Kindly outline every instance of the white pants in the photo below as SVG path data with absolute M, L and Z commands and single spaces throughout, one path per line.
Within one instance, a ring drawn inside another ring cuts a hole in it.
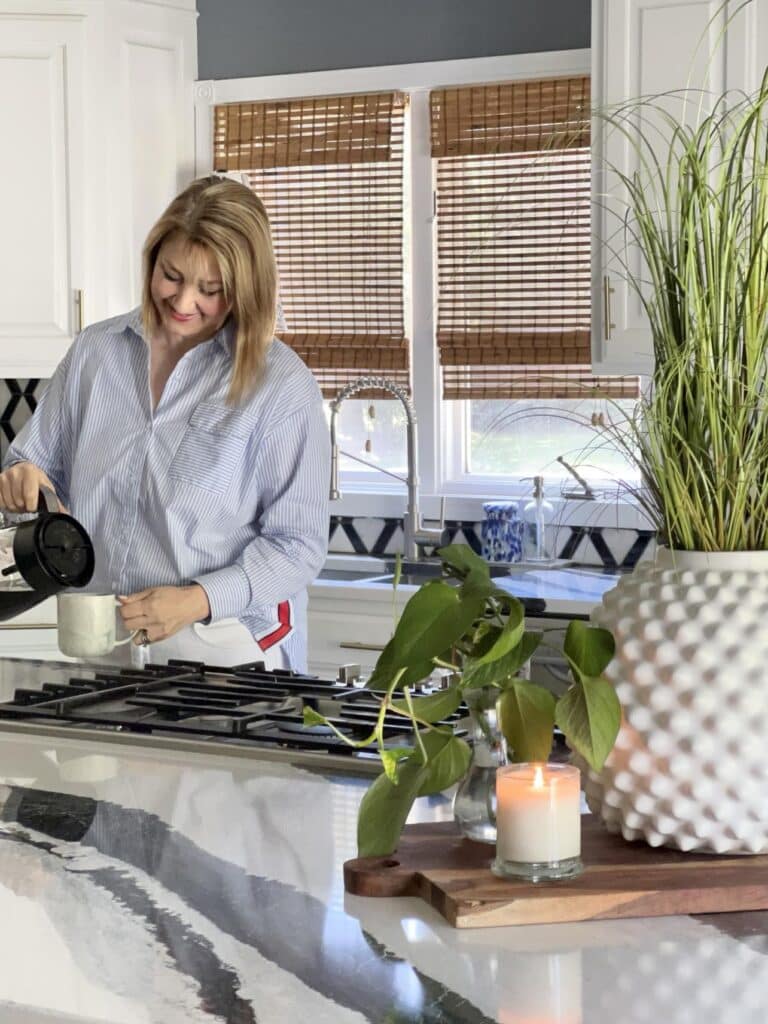
M 144 646 L 138 646 L 132 643 L 116 647 L 112 653 L 101 658 L 90 660 L 102 664 L 130 665 L 134 667 L 142 667 L 148 663 L 165 664 L 170 659 L 182 659 L 203 662 L 208 665 L 226 667 L 260 661 L 264 663 L 266 669 L 289 668 L 282 646 L 277 644 L 264 651 L 239 620 L 231 618 L 209 624 L 195 623 L 182 629 L 167 639 Z

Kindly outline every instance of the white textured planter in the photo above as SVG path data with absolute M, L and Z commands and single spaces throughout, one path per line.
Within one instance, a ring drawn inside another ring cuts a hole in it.
M 591 618 L 613 632 L 618 653 L 605 674 L 614 682 L 625 716 L 615 747 L 600 774 L 581 764 L 588 805 L 601 816 L 610 831 L 658 845 L 718 853 L 759 853 L 768 852 L 768 552 L 704 553 L 659 550 L 655 563 L 642 563 L 605 596 Z

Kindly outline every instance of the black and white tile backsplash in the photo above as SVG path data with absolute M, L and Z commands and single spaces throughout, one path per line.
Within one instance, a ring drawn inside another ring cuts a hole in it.
M 4 457 L 11 442 L 32 414 L 43 391 L 48 382 L 42 379 L 19 379 L 7 378 L 0 380 L 0 457 Z
M 602 566 L 608 568 L 631 568 L 641 559 L 653 554 L 654 544 L 654 531 L 641 529 L 612 529 L 604 527 L 566 525 L 555 528 L 554 539 L 557 556 L 581 564 Z M 331 515 L 329 551 L 336 553 L 380 556 L 393 555 L 402 549 L 403 539 L 402 518 Z M 7 378 L 0 381 L 0 456 L 4 456 L 10 443 L 33 412 L 48 380 Z M 447 520 L 446 526 L 451 542 L 468 544 L 479 553 L 481 548 L 480 534 L 481 522 L 472 520 Z
M 605 527 L 564 525 L 551 527 L 557 557 L 570 560 L 579 564 L 592 565 L 608 568 L 632 568 L 640 559 L 649 557 L 654 551 L 655 531 L 644 529 L 613 529 Z M 331 515 L 329 549 L 331 553 L 386 556 L 402 552 L 403 540 L 402 519 L 390 517 L 370 517 Z M 467 544 L 480 554 L 481 548 L 481 522 L 470 520 L 449 520 L 446 526 L 450 542 Z

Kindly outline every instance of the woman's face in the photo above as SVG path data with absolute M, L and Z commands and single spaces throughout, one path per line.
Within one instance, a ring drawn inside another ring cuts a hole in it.
M 217 261 L 211 252 L 202 246 L 192 245 L 180 234 L 171 234 L 163 243 L 158 253 L 151 281 L 151 296 L 159 316 L 163 331 L 170 340 L 195 343 L 207 340 L 215 335 L 229 315 L 232 306 L 225 299 Z

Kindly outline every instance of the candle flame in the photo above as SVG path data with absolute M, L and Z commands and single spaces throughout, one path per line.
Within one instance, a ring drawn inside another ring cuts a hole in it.
M 544 789 L 544 778 L 542 766 L 537 765 L 534 770 L 534 777 L 532 785 L 532 788 L 537 789 Z

